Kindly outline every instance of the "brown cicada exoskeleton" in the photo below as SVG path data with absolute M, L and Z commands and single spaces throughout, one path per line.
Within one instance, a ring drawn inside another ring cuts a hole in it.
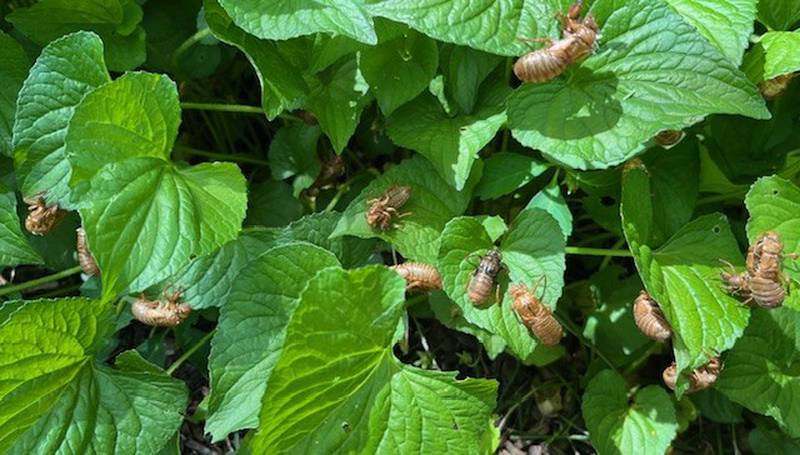
M 718 378 L 722 368 L 721 362 L 718 357 L 714 357 L 706 364 L 693 370 L 689 376 L 689 387 L 686 393 L 693 393 L 707 388 L 714 384 Z M 675 362 L 671 362 L 673 363 L 665 369 L 661 375 L 665 385 L 674 391 L 677 380 L 677 366 Z
M 79 263 L 84 273 L 88 275 L 100 275 L 100 270 L 93 256 L 90 251 L 86 237 L 86 233 L 82 226 L 76 229 L 77 236 L 76 247 Z
M 766 231 L 759 236 L 748 249 L 746 261 L 746 268 L 744 272 L 736 273 L 732 265 L 728 264 L 730 271 L 723 271 L 720 276 L 725 283 L 727 292 L 744 297 L 746 305 L 752 302 L 763 308 L 776 308 L 782 306 L 786 293 L 784 285 L 785 278 L 781 270 L 784 246 L 778 233 L 774 231 Z
M 770 99 L 778 97 L 783 94 L 793 78 L 795 77 L 796 73 L 790 73 L 788 74 L 780 75 L 774 78 L 762 81 L 758 86 L 762 96 L 766 99 Z
M 392 221 L 395 216 L 399 218 L 411 215 L 411 213 L 404 213 L 400 214 L 398 211 L 410 198 L 412 190 L 411 186 L 395 185 L 391 185 L 384 193 L 381 197 L 368 200 L 367 203 L 368 208 L 366 214 L 367 223 L 374 228 L 378 228 L 384 231 L 396 226 Z
M 147 299 L 143 294 L 132 303 L 131 311 L 135 319 L 147 325 L 159 327 L 173 327 L 183 322 L 189 315 L 191 311 L 191 307 L 185 303 L 179 303 L 183 292 L 179 290 L 169 294 L 165 289 L 163 299 L 152 301 Z
M 641 291 L 639 295 L 634 301 L 633 312 L 635 322 L 640 331 L 648 337 L 659 342 L 665 342 L 671 338 L 672 334 L 672 330 L 662 311 L 658 305 L 646 291 Z
M 523 284 L 514 284 L 509 288 L 509 292 L 513 300 L 513 308 L 520 317 L 530 333 L 534 335 L 546 345 L 555 345 L 559 343 L 563 333 L 562 325 L 555 318 L 550 308 L 543 304 L 540 299 L 535 296 L 535 290 L 530 290 Z
M 497 295 L 495 284 L 495 280 L 502 267 L 502 256 L 500 252 L 496 247 L 488 251 L 486 255 L 482 257 L 471 279 L 468 284 L 468 297 L 471 302 L 476 305 L 481 305 L 488 300 L 494 290 Z
M 58 205 L 53 205 L 48 207 L 43 194 L 41 193 L 31 198 L 24 198 L 24 201 L 28 206 L 29 213 L 25 220 L 25 226 L 28 231 L 35 235 L 43 235 L 48 233 L 54 229 L 63 219 L 68 212 L 60 209 Z
M 529 53 L 518 59 L 513 66 L 514 74 L 523 82 L 539 83 L 548 81 L 560 75 L 570 64 L 580 61 L 591 53 L 594 49 L 598 34 L 598 26 L 591 14 L 581 21 L 580 16 L 580 10 L 582 2 L 578 0 L 570 9 L 566 16 L 559 12 L 559 16 L 562 26 L 562 39 L 554 40 L 550 38 L 539 38 L 528 41 L 542 41 L 548 44 L 545 47 Z
M 654 138 L 655 143 L 665 148 L 670 148 L 678 143 L 685 137 L 685 133 L 681 130 L 668 129 L 660 131 Z
M 442 288 L 442 278 L 437 268 L 429 264 L 418 262 L 407 262 L 389 267 L 403 277 L 406 281 L 406 292 L 425 292 Z

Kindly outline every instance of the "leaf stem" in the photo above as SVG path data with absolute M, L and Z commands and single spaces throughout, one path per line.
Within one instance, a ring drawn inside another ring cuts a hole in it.
M 258 114 L 264 115 L 263 107 L 257 106 L 243 105 L 235 104 L 213 103 L 181 102 L 181 108 L 189 110 L 201 110 L 223 112 Z
M 198 350 L 207 342 L 212 338 L 216 331 L 216 327 L 215 329 L 209 332 L 205 335 L 192 346 L 187 350 L 167 368 L 166 373 L 167 375 L 171 375 L 192 355 Z
M 250 156 L 238 154 L 227 154 L 196 149 L 191 147 L 180 145 L 173 147 L 177 150 L 190 154 L 219 160 L 240 162 L 261 165 L 269 165 L 268 161 L 250 157 Z
M 77 266 L 60 271 L 54 274 L 42 277 L 22 283 L 6 287 L 0 288 L 0 296 L 2 296 L 38 287 L 40 285 L 56 281 L 80 273 L 82 270 L 80 266 Z
M 186 39 L 173 53 L 172 57 L 172 61 L 173 65 L 177 67 L 179 57 L 189 49 L 202 40 L 211 34 L 211 28 L 205 28 L 198 31 L 194 34 Z
M 611 249 L 593 248 L 585 247 L 567 246 L 565 249 L 566 254 L 580 255 L 599 256 L 631 257 L 632 257 L 632 253 L 626 249 Z

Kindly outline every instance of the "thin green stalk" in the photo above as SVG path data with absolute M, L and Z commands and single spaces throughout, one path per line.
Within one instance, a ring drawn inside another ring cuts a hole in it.
M 560 317 L 558 320 L 566 330 L 578 339 L 583 345 L 587 347 L 611 369 L 619 374 L 619 372 L 613 364 L 596 346 L 583 336 L 578 327 L 575 326 L 569 318 Z
M 171 375 L 192 355 L 198 350 L 207 342 L 212 338 L 216 331 L 216 328 L 205 335 L 192 346 L 187 350 L 177 359 L 170 366 L 166 371 L 166 375 Z
M 172 57 L 172 61 L 173 65 L 177 66 L 178 58 L 189 49 L 206 37 L 212 34 L 210 28 L 206 28 L 200 30 L 185 40 L 174 52 Z
M 613 256 L 609 255 L 602 260 L 602 261 L 600 265 L 599 270 L 604 270 L 609 264 Z M 625 240 L 624 238 L 620 238 L 612 247 L 613 251 L 618 249 L 623 245 L 625 244 Z
M 632 257 L 632 253 L 626 249 L 609 249 L 595 248 L 583 247 L 567 246 L 565 249 L 566 254 L 580 255 L 597 256 Z
M 18 284 L 0 288 L 0 296 L 2 296 L 24 291 L 30 289 L 35 288 L 41 285 L 52 282 L 80 273 L 82 270 L 80 266 L 76 266 L 57 273 Z
M 264 115 L 263 109 L 259 106 L 242 105 L 236 104 L 213 103 L 181 102 L 181 108 L 189 110 L 199 110 L 223 112 L 239 113 L 258 114 Z
M 261 165 L 269 165 L 268 161 L 250 157 L 250 156 L 238 154 L 227 154 L 196 149 L 191 147 L 176 144 L 175 149 L 190 154 L 220 160 L 240 162 Z

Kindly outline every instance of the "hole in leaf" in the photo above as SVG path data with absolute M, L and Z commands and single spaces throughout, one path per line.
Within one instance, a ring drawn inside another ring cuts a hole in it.
M 343 422 L 341 426 L 343 432 L 348 433 L 349 433 L 351 429 L 349 423 L 347 422 Z
M 607 207 L 608 207 L 612 206 L 616 204 L 616 199 L 610 196 L 603 196 L 600 200 L 601 204 Z
M 721 228 L 718 226 L 714 226 L 712 230 L 713 233 L 715 234 L 719 234 L 721 232 Z

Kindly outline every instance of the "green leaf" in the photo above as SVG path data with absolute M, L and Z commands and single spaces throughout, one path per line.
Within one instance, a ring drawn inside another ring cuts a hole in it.
M 245 225 L 254 226 L 281 227 L 301 217 L 304 210 L 302 203 L 293 195 L 291 186 L 286 183 L 269 179 L 249 187 L 248 210 Z
M 320 271 L 307 285 L 287 329 L 284 349 L 269 381 L 260 416 L 260 428 L 250 441 L 252 450 L 259 453 L 320 451 L 324 452 L 405 453 L 405 448 L 396 448 L 390 435 L 407 434 L 406 443 L 415 445 L 410 451 L 437 452 L 450 450 L 459 453 L 478 453 L 479 444 L 490 427 L 490 415 L 495 403 L 496 382 L 471 379 L 455 382 L 451 373 L 430 373 L 400 364 L 392 355 L 392 338 L 401 317 L 405 291 L 402 279 L 385 268 L 373 266 L 348 272 L 333 268 Z M 359 308 L 359 312 L 348 311 L 351 305 Z M 345 298 L 349 305 L 341 305 Z
M 230 296 L 220 310 L 219 328 L 213 339 L 209 365 L 212 392 L 209 404 L 210 416 L 205 427 L 215 441 L 223 439 L 230 433 L 241 429 L 257 427 L 261 398 L 286 341 L 286 328 L 297 305 L 297 299 L 309 280 L 321 269 L 339 266 L 333 254 L 309 244 L 295 243 L 270 249 L 248 264 L 233 280 Z
M 223 245 L 218 250 L 193 260 L 177 273 L 166 281 L 164 285 L 183 290 L 183 299 L 190 304 L 193 309 L 201 309 L 216 306 L 222 307 L 226 304 L 228 296 L 239 272 L 243 269 L 255 258 L 277 244 L 280 231 L 276 229 L 249 229 L 242 232 L 239 237 Z
M 435 41 L 412 30 L 406 29 L 403 33 L 392 39 L 380 42 L 377 46 L 366 49 L 361 53 L 360 68 L 366 81 L 375 95 L 382 112 L 388 117 L 396 109 L 414 98 L 424 90 L 435 75 L 438 65 L 438 48 Z
M 368 6 L 371 14 L 407 24 L 413 28 L 438 40 L 466 46 L 496 54 L 511 56 L 519 55 L 531 50 L 518 38 L 523 37 L 556 37 L 560 31 L 558 21 L 553 19 L 557 11 L 565 12 L 569 2 L 562 0 L 533 1 L 525 0 L 455 0 L 442 2 L 438 0 L 385 0 Z
M 284 228 L 277 240 L 281 242 L 292 242 L 301 241 L 308 242 L 323 248 L 335 254 L 338 259 L 345 268 L 357 267 L 365 264 L 375 248 L 376 243 L 373 239 L 367 240 L 349 236 L 339 237 L 331 237 L 343 214 L 336 212 L 321 212 L 313 213 L 293 222 Z
M 157 453 L 179 428 L 187 401 L 186 389 L 182 382 L 171 378 L 133 352 L 122 353 L 117 359 L 115 369 L 96 362 L 94 358 L 112 324 L 110 307 L 87 299 L 60 299 L 20 302 L 21 307 L 0 327 L 0 360 L 3 386 L 0 390 L 0 401 L 5 412 L 0 421 L 0 448 L 5 453 L 57 453 L 75 451 L 91 453 Z
M 755 182 L 745 198 L 745 203 L 750 215 L 747 225 L 747 234 L 751 242 L 767 230 L 773 230 L 779 233 L 784 244 L 784 254 L 800 253 L 800 188 L 789 181 L 777 176 L 763 177 Z M 787 259 L 783 261 L 783 269 L 795 280 L 800 281 L 800 262 Z
M 92 204 L 80 210 L 91 250 L 102 272 L 104 296 L 109 297 L 125 290 L 132 292 L 144 289 L 170 275 L 186 264 L 191 256 L 206 254 L 235 237 L 239 232 L 246 208 L 246 192 L 244 179 L 236 165 L 229 163 L 204 163 L 196 166 L 180 169 L 158 158 L 134 158 L 118 163 L 111 163 L 97 173 L 91 183 L 92 189 L 87 198 Z
M 67 158 L 72 166 L 71 185 L 88 181 L 106 164 L 119 162 L 136 157 L 151 157 L 168 160 L 181 120 L 179 101 L 176 84 L 165 76 L 148 73 L 127 73 L 121 77 L 89 93 L 76 108 L 68 127 L 65 140 Z
M 793 32 L 769 32 L 763 35 L 759 41 L 745 57 L 743 65 L 743 70 L 753 82 L 760 82 L 800 70 L 800 57 L 796 51 L 800 45 L 800 31 Z
M 304 190 L 311 186 L 319 174 L 321 166 L 317 151 L 317 145 L 320 134 L 320 128 L 302 123 L 296 123 L 280 128 L 270 142 L 268 154 L 272 175 L 275 180 L 283 180 L 291 177 L 295 177 L 293 184 L 295 198 Z
M 738 66 L 741 62 L 743 52 L 748 47 L 750 35 L 753 31 L 753 25 L 756 15 L 756 5 L 759 0 L 726 0 L 722 1 L 706 0 L 665 0 L 676 11 L 706 39 Z
M 142 18 L 142 10 L 135 0 L 42 0 L 27 8 L 17 8 L 5 18 L 20 32 L 37 44 L 44 45 L 64 35 L 81 30 L 97 32 L 106 44 L 106 60 L 110 69 L 117 71 L 124 71 L 132 69 L 143 63 L 145 59 L 145 48 L 144 31 L 138 25 Z
M 98 36 L 89 32 L 78 32 L 59 39 L 45 47 L 33 66 L 19 94 L 12 146 L 15 153 L 15 167 L 23 196 L 30 197 L 46 190 L 48 202 L 55 202 L 62 206 L 68 206 L 69 189 L 68 185 L 71 169 L 65 155 L 64 140 L 69 122 L 76 107 L 86 94 L 110 80 L 103 58 L 103 44 Z
M 20 221 L 17 214 L 17 200 L 14 192 L 10 190 L 0 183 L 0 268 L 19 265 L 20 264 L 41 264 L 43 260 L 37 252 L 32 248 L 23 234 L 20 225 Z
M 751 322 L 744 335 L 737 343 L 726 359 L 724 368 L 717 383 L 716 387 L 732 400 L 755 412 L 773 417 L 788 435 L 795 438 L 800 437 L 800 409 L 796 405 L 796 398 L 800 392 L 800 379 L 797 375 L 797 366 L 800 359 L 798 352 L 800 345 L 800 312 L 787 308 L 768 311 L 754 311 Z
M 0 155 L 8 156 L 12 155 L 11 141 L 12 137 L 12 130 L 17 103 L 17 96 L 28 74 L 30 62 L 21 45 L 10 36 L 0 31 Z
M 309 4 L 300 0 L 291 0 L 269 3 L 265 3 L 258 0 L 220 0 L 221 4 L 237 25 L 249 33 L 263 39 L 280 40 L 321 32 L 345 35 L 368 44 L 377 44 L 377 39 L 372 20 L 361 1 L 347 0 L 332 0 L 322 3 Z
M 435 263 L 438 251 L 438 238 L 443 227 L 451 218 L 460 214 L 465 210 L 470 199 L 471 187 L 459 192 L 441 178 L 428 161 L 419 156 L 413 156 L 390 169 L 370 183 L 348 206 L 330 237 L 337 237 L 348 235 L 364 238 L 380 238 L 389 242 L 407 259 L 431 263 Z M 412 214 L 397 221 L 399 227 L 385 231 L 380 231 L 369 226 L 366 221 L 367 200 L 381 196 L 393 184 L 411 186 L 412 192 L 409 200 L 402 208 L 400 213 L 407 212 Z
M 561 194 L 561 190 L 559 186 L 556 182 L 551 182 L 533 197 L 528 203 L 525 208 L 539 208 L 550 214 L 558 223 L 566 240 L 571 235 L 573 219 L 566 202 Z
M 642 151 L 645 143 L 663 129 L 681 129 L 713 113 L 728 113 L 760 118 L 770 118 L 760 94 L 729 59 L 713 47 L 665 3 L 646 0 L 631 0 L 613 11 L 605 20 L 597 51 L 567 76 L 542 84 L 523 84 L 509 99 L 508 113 L 512 134 L 523 145 L 541 150 L 549 158 L 570 167 L 582 169 L 603 168 L 617 164 Z M 594 9 L 610 8 L 609 0 L 602 0 L 594 5 Z
M 320 81 L 314 81 L 307 101 L 306 106 L 318 119 L 320 128 L 329 137 L 335 153 L 341 153 L 358 125 L 361 113 L 364 108 L 372 100 L 367 94 L 369 87 L 359 70 L 356 58 L 350 58 L 337 65 L 332 66 L 320 74 Z
M 589 383 L 583 397 L 582 412 L 594 447 L 600 455 L 634 453 L 652 455 L 661 455 L 666 451 L 677 432 L 678 425 L 674 405 L 666 392 L 658 386 L 647 386 L 637 391 L 630 402 L 624 378 L 612 370 L 604 370 L 597 374 Z
M 258 76 L 262 91 L 261 102 L 266 115 L 271 120 L 278 116 L 282 111 L 297 104 L 298 100 L 305 97 L 309 89 L 305 81 L 297 75 L 303 72 L 282 51 L 280 44 L 270 41 L 259 39 L 247 33 L 236 25 L 217 0 L 204 0 L 205 18 L 212 33 L 220 40 L 226 43 L 237 47 L 248 57 Z
M 791 454 L 800 452 L 800 438 L 791 438 L 774 425 L 757 425 L 759 426 L 748 434 L 748 442 L 755 455 Z
M 758 7 L 758 20 L 773 30 L 790 30 L 800 19 L 800 4 L 793 2 L 789 2 L 782 0 L 759 0 Z
M 583 335 L 595 345 L 616 367 L 622 367 L 633 360 L 635 354 L 650 347 L 652 342 L 641 333 L 635 324 L 631 308 L 632 303 L 642 288 L 641 280 L 635 275 L 623 278 L 625 270 L 618 266 L 612 265 L 593 274 L 590 280 L 591 286 L 591 295 L 595 308 L 587 317 Z
M 503 339 L 512 353 L 524 361 L 531 357 L 539 342 L 531 335 L 512 309 L 511 298 L 505 292 L 505 278 L 500 276 L 503 291 L 503 304 L 494 303 L 488 306 L 476 307 L 467 297 L 468 285 L 481 257 L 493 244 L 486 230 L 475 217 L 459 217 L 449 221 L 442 232 L 438 263 L 443 279 L 443 288 L 460 309 L 466 321 Z M 564 238 L 556 220 L 541 209 L 528 209 L 519 214 L 508 233 L 502 239 L 500 247 L 504 265 L 508 268 L 509 280 L 514 283 L 523 283 L 530 287 L 539 286 L 537 293 L 548 307 L 554 308 L 563 287 L 563 274 L 565 266 Z
M 743 260 L 737 243 L 724 216 L 719 214 L 704 215 L 683 226 L 663 246 L 653 242 L 649 233 L 653 228 L 652 204 L 649 197 L 649 181 L 643 168 L 634 168 L 626 170 L 623 180 L 623 195 L 621 212 L 625 234 L 637 268 L 647 291 L 659 303 L 674 331 L 673 347 L 679 371 L 695 368 L 707 362 L 710 357 L 730 348 L 741 335 L 747 323 L 749 312 L 738 300 L 727 294 L 718 278 L 723 261 L 742 265 Z M 680 395 L 688 384 L 685 378 L 680 377 L 677 390 Z
M 482 200 L 496 199 L 510 193 L 523 186 L 548 169 L 549 165 L 530 156 L 511 152 L 500 152 L 492 155 L 486 160 L 481 179 L 475 189 L 475 195 Z
M 446 92 L 458 107 L 461 113 L 468 114 L 472 113 L 478 99 L 480 86 L 483 82 L 503 59 L 499 56 L 490 54 L 467 47 L 442 45 L 440 67 L 444 77 Z
M 742 407 L 732 401 L 725 395 L 715 388 L 710 388 L 691 395 L 692 402 L 699 408 L 703 416 L 714 422 L 732 424 L 738 423 L 742 422 Z
M 478 158 L 478 152 L 489 143 L 506 120 L 505 107 L 505 100 L 511 90 L 504 84 L 499 82 L 486 87 L 477 103 L 476 109 L 472 114 L 449 117 L 440 104 L 432 95 L 426 93 L 396 111 L 387 121 L 388 134 L 398 145 L 415 150 L 429 159 L 441 176 L 458 190 L 463 189 L 470 175 L 474 163 Z

